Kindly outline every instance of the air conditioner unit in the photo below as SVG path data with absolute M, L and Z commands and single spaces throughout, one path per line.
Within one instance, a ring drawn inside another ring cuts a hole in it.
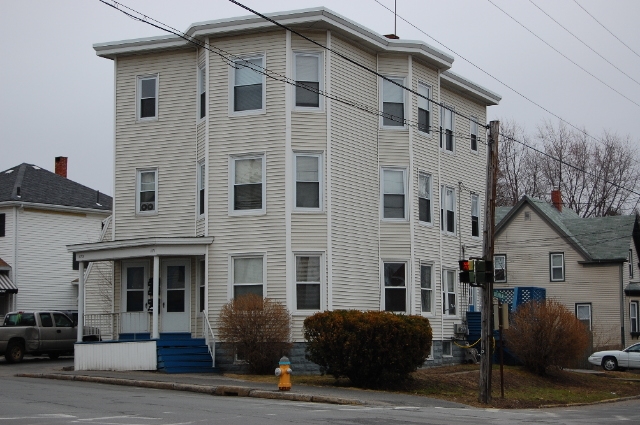
M 460 334 L 467 335 L 470 333 L 466 324 L 454 324 L 454 333 L 456 334 Z
M 155 203 L 153 202 L 143 202 L 145 203 L 141 203 L 140 210 L 143 211 L 153 211 L 155 208 Z

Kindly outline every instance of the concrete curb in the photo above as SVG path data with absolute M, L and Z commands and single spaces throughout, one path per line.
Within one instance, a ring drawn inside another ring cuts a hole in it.
M 592 402 L 578 403 L 558 404 L 542 405 L 537 408 L 541 408 L 539 409 L 546 408 L 571 407 L 584 406 L 612 403 L 633 400 L 640 399 L 640 395 L 632 396 L 615 398 L 611 399 L 603 400 Z
M 63 380 L 89 382 L 113 385 L 131 386 L 147 388 L 182 391 L 206 394 L 217 396 L 230 396 L 249 397 L 293 401 L 322 403 L 342 405 L 366 405 L 367 403 L 360 400 L 343 398 L 321 395 L 315 395 L 285 392 L 263 390 L 240 386 L 216 386 L 175 383 L 171 382 L 139 380 L 81 375 L 54 374 L 38 373 L 22 373 L 14 375 L 20 377 Z

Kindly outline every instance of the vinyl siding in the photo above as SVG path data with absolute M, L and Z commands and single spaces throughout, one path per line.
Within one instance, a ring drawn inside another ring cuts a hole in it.
M 0 214 L 5 214 L 5 236 L 0 238 L 0 258 L 12 267 L 10 274 L 16 284 L 15 273 L 15 240 L 14 233 L 15 225 L 14 216 L 15 210 L 12 206 L 11 208 L 0 208 Z
M 105 262 L 92 262 L 88 268 L 85 283 L 85 303 L 84 308 L 85 314 L 95 314 L 112 313 L 114 306 L 114 290 L 113 267 L 113 262 L 107 261 Z M 112 230 L 112 220 L 108 219 L 106 228 L 103 231 L 100 241 L 106 242 L 111 240 Z
M 197 124 L 197 150 L 196 159 L 196 189 L 195 187 L 196 205 L 195 217 L 196 223 L 196 236 L 203 236 L 204 234 L 205 223 L 204 216 L 199 215 L 198 205 L 199 193 L 197 185 L 197 181 L 198 177 L 197 175 L 198 171 L 199 163 L 205 159 L 205 151 L 206 121 L 203 120 Z M 205 197 L 207 194 L 205 189 L 205 191 Z

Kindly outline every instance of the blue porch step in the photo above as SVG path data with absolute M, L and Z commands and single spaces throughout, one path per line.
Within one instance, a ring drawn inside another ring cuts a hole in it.
M 219 373 L 218 369 L 212 366 L 212 359 L 204 338 L 192 338 L 190 333 L 162 333 L 156 343 L 157 347 L 158 371 L 166 373 Z

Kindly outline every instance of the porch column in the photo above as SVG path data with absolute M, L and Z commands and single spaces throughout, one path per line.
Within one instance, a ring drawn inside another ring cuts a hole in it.
M 84 279 L 85 261 L 79 261 L 79 269 L 78 292 L 78 313 L 77 336 L 77 342 L 82 342 L 83 340 L 84 309 Z
M 160 273 L 159 256 L 155 255 L 153 259 L 153 295 L 152 336 L 153 339 L 159 339 L 159 307 L 159 279 Z

